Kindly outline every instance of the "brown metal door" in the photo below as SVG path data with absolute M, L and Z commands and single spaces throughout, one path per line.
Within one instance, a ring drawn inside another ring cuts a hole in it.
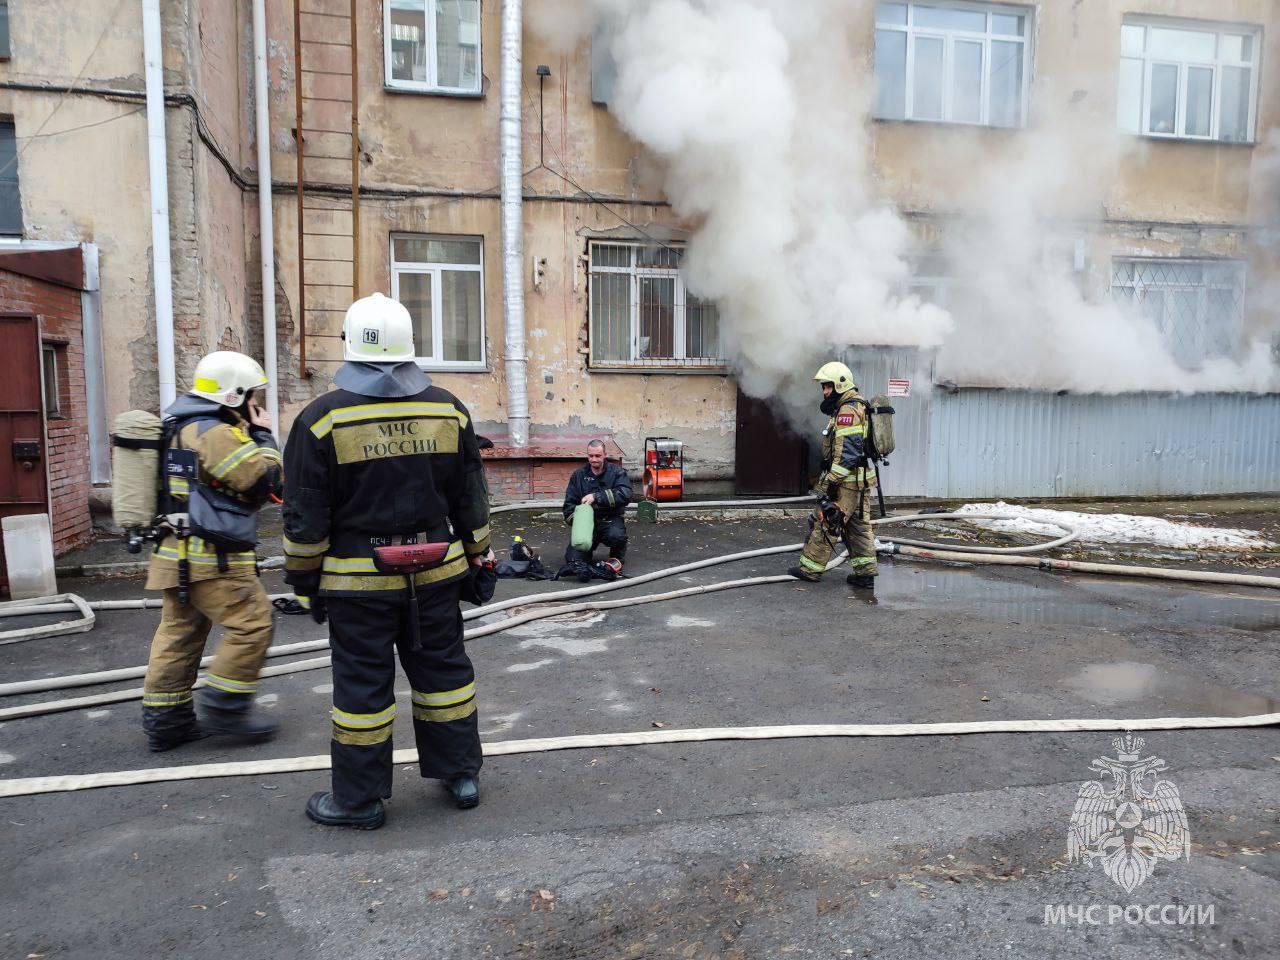
M 39 326 L 36 317 L 0 314 L 0 517 L 48 512 L 48 501 Z M 2 542 L 0 540 L 0 586 L 5 586 Z
M 791 429 L 781 414 L 776 416 L 770 402 L 746 396 L 739 389 L 737 399 L 735 458 L 735 492 L 739 495 L 799 495 L 806 492 L 808 484 L 808 442 Z

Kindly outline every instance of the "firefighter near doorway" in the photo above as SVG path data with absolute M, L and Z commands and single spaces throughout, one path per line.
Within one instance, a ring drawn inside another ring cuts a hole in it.
M 335 389 L 311 402 L 295 420 L 286 446 L 285 549 L 286 579 L 317 622 L 329 621 L 332 655 L 331 790 L 315 793 L 306 804 L 306 816 L 322 825 L 374 829 L 385 822 L 384 799 L 391 797 L 396 654 L 410 682 L 414 733 L 421 777 L 440 780 L 452 802 L 464 810 L 479 804 L 480 747 L 475 672 L 463 645 L 462 599 L 479 604 L 491 597 L 494 585 L 487 491 L 478 443 L 468 411 L 454 395 L 435 386 L 415 362 L 412 316 L 399 302 L 376 293 L 352 303 L 343 321 L 344 362 L 334 376 Z
M 818 502 L 809 520 L 810 531 L 798 563 L 787 570 L 792 577 L 812 582 L 820 580 L 838 544 L 842 541 L 848 553 L 850 569 L 846 582 L 855 589 L 873 591 L 878 568 L 871 519 L 871 499 L 878 480 L 870 434 L 872 408 L 859 393 L 850 369 L 843 363 L 832 361 L 821 366 L 812 378 L 820 384 L 822 392 L 821 411 L 830 418 L 822 436 L 822 469 L 815 490 Z

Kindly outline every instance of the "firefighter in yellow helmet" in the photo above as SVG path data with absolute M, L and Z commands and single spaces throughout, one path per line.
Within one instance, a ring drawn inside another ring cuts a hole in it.
M 282 458 L 271 431 L 272 422 L 259 401 L 268 376 L 254 359 L 236 352 L 219 350 L 203 358 L 196 367 L 193 387 L 165 410 L 164 482 L 161 511 L 166 533 L 151 558 L 146 589 L 163 591 L 162 619 L 153 640 L 144 684 L 143 725 L 151 751 L 164 751 L 206 735 L 226 735 L 249 743 L 271 737 L 276 726 L 253 711 L 259 672 L 273 633 L 272 608 L 256 571 L 256 510 L 282 488 Z M 224 632 L 199 695 L 201 717 L 197 725 L 192 689 L 212 625 L 220 624 Z
M 813 379 L 821 384 L 823 398 L 820 409 L 831 418 L 822 436 L 823 471 L 817 485 L 820 501 L 810 521 L 811 529 L 798 564 L 787 571 L 798 579 L 815 582 L 820 579 L 834 551 L 837 540 L 842 540 L 848 552 L 850 569 L 846 582 L 858 589 L 872 590 L 878 570 L 871 521 L 871 492 L 876 482 L 875 468 L 867 458 L 865 446 L 867 427 L 866 405 L 857 390 L 852 373 L 845 364 L 833 361 L 820 366 Z

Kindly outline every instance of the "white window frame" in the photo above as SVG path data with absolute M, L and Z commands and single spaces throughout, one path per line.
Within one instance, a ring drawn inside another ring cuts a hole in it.
M 1143 65 L 1138 135 L 1163 139 L 1252 144 L 1256 142 L 1256 131 L 1263 32 L 1260 26 L 1236 23 L 1134 15 L 1124 17 L 1122 26 L 1188 31 L 1215 34 L 1215 58 L 1211 60 L 1174 60 L 1153 56 L 1148 52 L 1149 35 L 1144 33 L 1143 53 L 1140 57 L 1121 51 L 1121 60 L 1141 61 Z M 1248 68 L 1250 72 L 1248 121 L 1245 139 L 1240 141 L 1220 141 L 1221 121 L 1221 78 L 1224 67 Z M 1166 133 L 1150 130 L 1150 105 L 1152 89 L 1152 68 L 1157 65 L 1178 67 L 1177 100 L 1174 131 Z M 1213 73 L 1209 135 L 1186 134 L 1187 88 L 1190 67 L 1210 68 Z M 1227 34 L 1252 37 L 1253 59 L 1248 62 L 1222 59 L 1222 37 Z M 1132 132 L 1122 127 L 1122 132 Z
M 432 371 L 487 371 L 487 327 L 485 311 L 484 252 L 483 238 L 475 236 L 397 232 L 390 236 L 391 295 L 394 300 L 400 300 L 400 277 L 406 274 L 431 275 L 432 309 L 432 355 L 418 355 L 415 359 L 420 368 Z M 477 272 L 480 276 L 480 359 L 476 361 L 448 361 L 443 358 L 444 345 L 443 326 L 443 292 L 442 275 L 444 271 Z M 438 263 L 415 261 L 397 261 L 395 253 L 395 240 L 474 242 L 479 250 L 480 263 L 476 264 Z
M 480 96 L 483 86 L 483 9 L 481 4 L 480 18 L 477 24 L 476 65 L 476 84 L 472 88 L 443 86 L 438 81 L 438 49 L 436 41 L 436 17 L 438 0 L 419 0 L 423 8 L 426 33 L 424 42 L 427 50 L 427 81 L 407 80 L 393 77 L 393 57 L 392 53 L 393 27 L 391 18 L 392 0 L 383 0 L 384 16 L 384 82 L 388 88 L 430 93 L 440 93 L 463 96 Z
M 1032 61 L 1032 37 L 1034 30 L 1034 8 L 1027 6 L 971 2 L 967 0 L 941 0 L 919 3 L 914 0 L 889 0 L 907 5 L 907 23 L 903 25 L 874 23 L 874 31 L 891 31 L 905 34 L 907 38 L 904 85 L 904 117 L 876 117 L 881 120 L 923 123 L 938 123 L 991 127 L 995 129 L 1022 129 L 1027 123 Z M 994 126 L 990 121 L 991 41 L 1023 43 L 1022 72 L 1018 123 L 1014 126 Z M 957 40 L 982 43 L 983 55 L 980 102 L 980 119 L 976 121 L 951 119 L 953 108 L 952 70 L 954 45 Z M 942 86 L 942 118 L 914 118 L 914 67 L 916 38 L 936 39 L 943 41 Z M 987 15 L 985 32 L 981 33 L 962 30 L 915 26 L 915 9 L 921 6 L 983 13 Z M 1024 34 L 1020 36 L 993 33 L 991 29 L 991 13 L 1024 17 Z
M 593 298 L 588 294 L 589 367 L 596 369 L 658 368 L 709 370 L 722 370 L 726 365 L 725 357 L 707 358 L 686 356 L 687 289 L 680 268 L 637 266 L 635 252 L 645 247 L 658 245 L 650 241 L 603 240 L 590 240 L 588 252 L 588 274 L 623 274 L 631 277 L 628 294 L 628 337 L 630 357 L 624 360 L 597 360 L 594 355 L 595 333 L 596 329 Z M 674 279 L 673 311 L 673 358 L 640 358 L 640 280 L 645 277 Z M 598 246 L 631 248 L 631 263 L 630 267 L 596 266 L 594 250 Z M 683 244 L 666 244 L 666 246 L 683 251 Z M 717 352 L 722 353 L 718 335 Z
M 1187 285 L 1169 284 L 1149 284 L 1136 280 L 1117 283 L 1114 278 L 1116 266 L 1122 264 L 1142 265 L 1155 264 L 1171 266 L 1220 267 L 1229 266 L 1237 272 L 1239 277 L 1238 284 L 1229 287 L 1220 283 L 1205 282 L 1193 287 L 1197 295 L 1197 314 L 1201 321 L 1197 333 L 1199 340 L 1197 352 L 1200 362 L 1213 358 L 1205 354 L 1204 340 L 1207 329 L 1204 322 L 1209 313 L 1209 293 L 1214 290 L 1238 289 L 1241 303 L 1240 325 L 1232 332 L 1237 348 L 1243 333 L 1244 313 L 1247 300 L 1248 266 L 1247 261 L 1230 259 L 1144 257 L 1140 256 L 1115 256 L 1112 260 L 1112 291 L 1118 288 L 1132 291 L 1134 302 L 1142 290 L 1148 288 L 1164 291 L 1186 289 Z M 1169 331 L 1163 325 L 1158 331 L 1162 337 L 1168 337 Z

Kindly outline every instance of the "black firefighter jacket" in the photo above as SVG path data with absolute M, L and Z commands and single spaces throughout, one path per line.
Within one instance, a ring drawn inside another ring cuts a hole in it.
M 595 494 L 594 509 L 596 524 L 622 516 L 632 496 L 631 483 L 626 471 L 616 464 L 606 461 L 601 475 L 597 478 L 592 472 L 589 464 L 583 466 L 573 473 L 567 486 L 563 508 L 565 520 L 571 520 L 573 512 L 586 494 Z
M 486 554 L 490 546 L 488 495 L 476 436 L 466 408 L 453 394 L 432 385 L 412 395 L 390 398 L 369 397 L 340 388 L 314 400 L 294 421 L 286 448 L 284 528 L 287 581 L 300 596 L 382 596 L 405 589 L 403 576 L 378 573 L 373 560 L 374 547 L 409 542 L 451 542 L 444 565 L 415 575 L 417 584 L 438 583 L 468 575 L 468 557 Z

